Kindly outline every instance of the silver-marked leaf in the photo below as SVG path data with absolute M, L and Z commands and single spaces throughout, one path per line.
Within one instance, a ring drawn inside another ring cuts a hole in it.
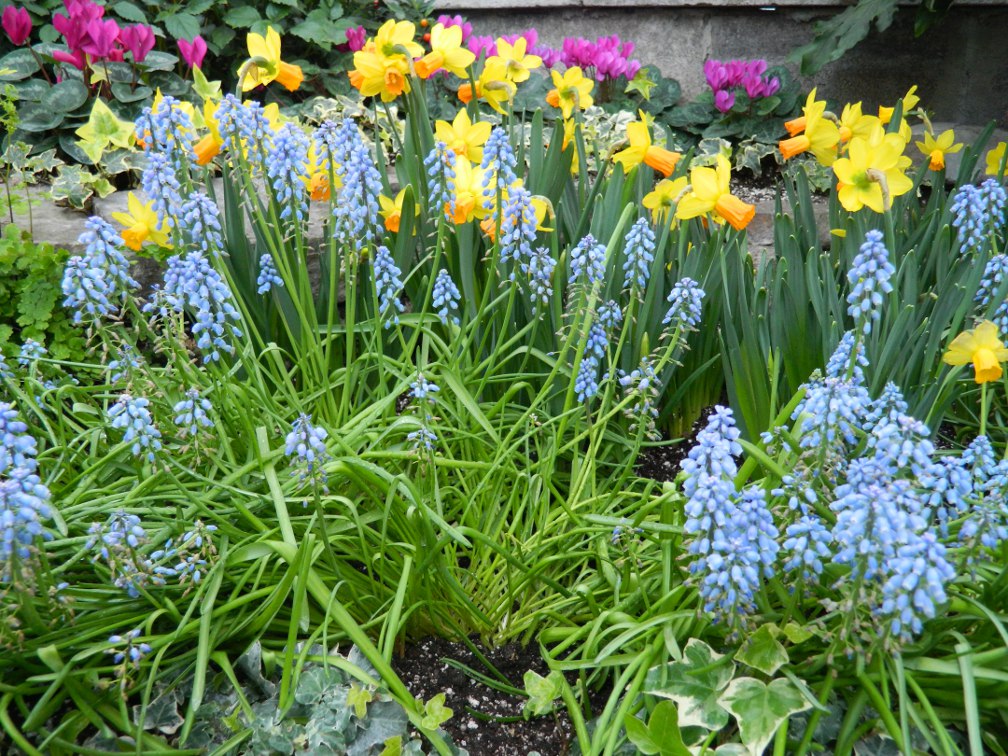
M 782 665 L 788 663 L 789 659 L 787 652 L 782 644 L 777 640 L 775 631 L 779 632 L 777 625 L 768 624 L 762 626 L 750 636 L 735 655 L 734 659 L 769 676 L 773 675 Z
M 678 711 L 678 723 L 680 727 L 698 726 L 713 731 L 719 730 L 729 722 L 729 713 L 718 703 L 722 693 L 734 675 L 735 665 L 731 660 L 713 651 L 709 645 L 693 637 L 683 649 L 683 661 L 670 663 L 650 669 L 645 682 L 645 692 L 657 696 L 670 699 L 676 703 Z
M 768 685 L 754 678 L 742 677 L 731 681 L 721 700 L 738 722 L 741 739 L 751 756 L 760 756 L 782 723 L 794 713 L 807 709 L 810 705 L 789 681 L 782 679 L 775 679 Z

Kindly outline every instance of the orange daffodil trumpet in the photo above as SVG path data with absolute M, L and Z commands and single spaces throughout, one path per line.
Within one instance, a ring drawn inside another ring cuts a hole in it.
M 386 229 L 394 233 L 398 233 L 400 229 L 403 207 L 406 188 L 402 188 L 397 194 L 394 199 L 390 199 L 383 195 L 379 195 L 379 200 L 381 207 L 380 214 L 384 221 L 384 225 Z M 414 215 L 419 216 L 420 209 L 414 202 Z
M 962 149 L 962 143 L 954 144 L 955 139 L 953 129 L 945 131 L 936 138 L 929 132 L 924 135 L 924 141 L 915 143 L 918 149 L 929 158 L 929 169 L 936 171 L 945 169 L 945 155 L 955 153 Z
M 626 128 L 627 136 L 630 146 L 613 155 L 613 160 L 621 164 L 625 173 L 629 173 L 631 169 L 643 163 L 656 170 L 666 177 L 671 175 L 681 156 L 680 154 L 652 144 L 648 122 L 644 112 L 639 112 L 641 120 L 629 123 Z
M 960 334 L 952 341 L 942 359 L 946 364 L 957 366 L 972 364 L 974 368 L 974 379 L 976 383 L 982 384 L 999 379 L 1003 373 L 1000 363 L 1008 361 L 1008 350 L 1000 339 L 996 324 L 988 320 L 984 320 L 973 329 Z
M 128 207 L 128 212 L 116 212 L 112 214 L 113 219 L 120 223 L 125 227 L 121 233 L 123 239 L 128 248 L 135 251 L 139 251 L 145 241 L 160 247 L 168 248 L 172 246 L 169 241 L 168 233 L 162 229 L 160 220 L 153 208 L 153 199 L 145 204 L 131 191 L 127 197 Z
M 239 71 L 239 80 L 243 91 L 248 91 L 260 85 L 265 85 L 275 80 L 290 91 L 297 90 L 304 79 L 301 67 L 281 61 L 281 40 L 279 34 L 271 27 L 267 27 L 266 36 L 252 33 L 247 34 L 247 47 L 250 58 Z
M 425 55 L 415 62 L 414 66 L 417 76 L 422 79 L 427 79 L 436 71 L 443 69 L 461 78 L 466 78 L 467 74 L 466 70 L 475 60 L 475 54 L 462 47 L 462 29 L 459 25 L 446 27 L 439 22 L 430 31 L 431 52 Z
M 808 97 L 803 112 L 802 132 L 780 141 L 779 148 L 785 161 L 806 151 L 811 151 L 819 161 L 825 165 L 830 165 L 836 156 L 836 146 L 841 139 L 837 125 L 826 116 L 826 101 L 815 101 L 816 90 L 812 89 Z M 800 125 L 789 121 L 792 125 L 788 132 Z
M 690 175 L 690 191 L 678 202 L 676 214 L 679 219 L 685 220 L 710 213 L 716 223 L 722 223 L 726 221 L 737 231 L 746 227 L 755 215 L 755 206 L 745 202 L 730 193 L 730 162 L 722 155 L 717 155 L 716 167 L 697 167 L 692 169 Z
M 584 110 L 595 104 L 591 94 L 594 88 L 594 81 L 585 77 L 581 68 L 575 66 L 566 70 L 562 75 L 555 70 L 550 71 L 554 88 L 547 93 L 546 100 L 548 104 L 561 110 L 564 119 L 569 119 L 574 109 Z

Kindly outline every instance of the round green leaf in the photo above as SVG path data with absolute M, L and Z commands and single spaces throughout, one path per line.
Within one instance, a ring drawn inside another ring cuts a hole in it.
M 69 113 L 81 107 L 89 98 L 88 88 L 81 82 L 73 80 L 67 80 L 55 84 L 48 92 L 42 100 L 42 105 L 55 113 Z
M 49 90 L 49 84 L 41 79 L 33 78 L 18 82 L 15 86 L 19 98 L 19 102 L 23 103 L 30 102 L 40 102 Z
M 149 70 L 160 71 L 172 71 L 175 67 L 178 61 L 178 57 L 174 55 L 157 51 L 151 51 L 147 56 L 141 65 Z M 191 39 L 195 34 L 184 38 Z M 198 26 L 196 33 L 198 35 Z
M 8 73 L 0 73 L 0 81 L 19 81 L 25 79 L 39 71 L 39 64 L 29 49 L 23 48 L 10 53 L 0 59 L 0 72 L 9 69 Z
M 94 163 L 81 148 L 78 144 L 73 134 L 65 133 L 60 135 L 59 141 L 60 147 L 71 159 L 77 163 L 84 165 L 90 165 Z
M 46 131 L 53 129 L 60 125 L 65 117 L 63 112 L 55 112 L 41 105 L 24 108 L 19 114 L 20 118 L 19 129 L 26 132 L 34 133 Z
M 133 90 L 129 84 L 121 82 L 115 82 L 111 87 L 112 94 L 118 102 L 125 103 L 144 101 L 153 97 L 154 92 L 151 88 L 144 85 L 139 85 Z
M 124 82 L 128 83 L 133 81 L 134 73 L 131 65 L 123 62 L 113 62 L 102 65 L 104 66 L 97 70 L 102 71 L 107 70 L 110 82 Z

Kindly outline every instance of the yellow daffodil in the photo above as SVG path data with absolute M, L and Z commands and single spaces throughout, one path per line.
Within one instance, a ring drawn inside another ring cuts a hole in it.
M 219 131 L 219 125 L 216 115 L 219 104 L 209 101 L 204 102 L 203 111 L 203 122 L 208 131 L 194 146 L 194 151 L 199 165 L 208 165 L 220 151 L 224 141 Z
M 815 101 L 816 89 L 810 92 L 803 110 L 805 120 L 803 132 L 779 142 L 779 148 L 783 158 L 787 160 L 806 151 L 811 151 L 823 165 L 831 165 L 836 156 L 836 146 L 840 139 L 838 128 L 834 122 L 825 116 L 826 101 Z
M 470 51 L 462 47 L 462 27 L 454 25 L 447 27 L 438 22 L 430 31 L 431 52 L 425 55 L 414 63 L 414 67 L 418 77 L 422 79 L 427 79 L 437 70 L 443 69 L 461 78 L 467 78 L 467 69 L 475 59 L 475 55 Z
M 499 58 L 494 57 L 486 61 L 479 77 L 476 81 L 475 96 L 487 102 L 493 109 L 501 114 L 505 113 L 504 105 L 511 102 L 516 91 L 516 84 L 506 79 L 506 64 Z M 471 83 L 465 83 L 458 89 L 458 97 L 464 103 L 468 104 L 474 95 Z
M 373 42 L 373 46 L 377 54 L 387 58 L 398 57 L 413 59 L 421 57 L 423 53 L 422 46 L 414 40 L 415 32 L 415 25 L 408 21 L 396 21 L 390 18 L 377 30 Z
M 935 138 L 931 132 L 925 134 L 923 143 L 919 141 L 915 143 L 917 147 L 925 156 L 929 157 L 929 169 L 936 171 L 945 169 L 945 155 L 957 152 L 964 146 L 960 143 L 954 144 L 954 132 L 950 128 Z
M 391 102 L 403 93 L 408 93 L 411 89 L 408 76 L 409 70 L 409 62 L 405 56 L 399 55 L 389 57 L 378 54 L 373 43 L 354 53 L 354 69 L 348 72 L 350 82 L 360 93 L 362 97 L 380 96 L 383 102 Z
M 1002 174 L 1001 165 L 1005 158 L 1005 153 L 1008 148 L 1008 142 L 1000 142 L 993 148 L 987 152 L 985 159 L 985 171 L 987 175 L 993 175 L 997 176 Z
M 287 63 L 281 60 L 281 40 L 279 34 L 271 27 L 267 27 L 266 37 L 252 33 L 247 34 L 247 47 L 250 58 L 254 61 L 248 68 L 242 81 L 242 91 L 248 91 L 260 85 L 265 85 L 275 80 L 290 91 L 298 90 L 303 80 L 303 72 L 299 66 Z
M 506 79 L 516 84 L 529 80 L 531 70 L 538 68 L 542 65 L 541 57 L 527 54 L 527 41 L 525 37 L 520 37 L 512 44 L 500 37 L 496 41 L 497 58 L 505 64 Z
M 461 156 L 456 158 L 455 171 L 455 187 L 454 208 L 446 207 L 446 213 L 450 213 L 452 221 L 457 225 L 465 223 L 474 219 L 479 220 L 483 219 L 489 212 L 483 203 L 483 183 L 485 172 L 478 164 L 471 163 L 467 158 Z
M 853 104 L 846 104 L 840 116 L 838 129 L 841 144 L 847 144 L 854 136 L 866 138 L 875 130 L 876 126 L 880 124 L 879 119 L 875 116 L 863 114 L 862 109 L 862 104 L 860 102 Z
M 849 143 L 847 155 L 833 162 L 833 169 L 838 179 L 838 197 L 844 208 L 853 213 L 866 205 L 880 214 L 890 207 L 892 199 L 908 192 L 913 188 L 913 181 L 902 172 L 905 162 L 903 154 L 905 143 L 898 134 L 883 134 L 880 125 L 873 136 L 867 139 L 856 137 Z
M 121 235 L 127 246 L 134 251 L 139 251 L 146 240 L 158 246 L 167 248 L 171 246 L 167 232 L 159 229 L 161 225 L 157 215 L 153 209 L 153 200 L 144 205 L 134 193 L 130 192 L 127 199 L 128 203 L 128 212 L 118 212 L 112 213 L 112 218 L 124 226 Z
M 678 202 L 676 216 L 684 220 L 712 213 L 714 221 L 720 223 L 726 221 L 737 230 L 745 228 L 755 215 L 755 206 L 744 202 L 730 193 L 730 162 L 722 155 L 718 155 L 716 168 L 702 167 L 692 168 L 690 176 L 690 191 Z
M 952 341 L 942 359 L 946 364 L 957 366 L 973 363 L 974 369 L 974 380 L 979 384 L 1000 379 L 1003 372 L 1000 363 L 1008 360 L 1008 350 L 1000 340 L 997 326 L 992 321 L 984 320 L 974 329 L 960 334 Z
M 308 188 L 310 199 L 317 202 L 330 200 L 333 189 L 339 190 L 343 184 L 336 170 L 330 171 L 330 159 L 327 152 L 323 154 L 318 153 L 314 139 L 310 145 L 307 158 L 308 173 L 301 178 Z
M 533 195 L 530 200 L 532 213 L 537 231 L 552 231 L 553 229 L 545 226 L 546 215 L 551 211 L 552 206 L 548 199 L 538 195 Z M 480 222 L 481 229 L 492 243 L 496 240 L 496 220 L 493 215 L 489 215 Z M 505 206 L 509 199 L 509 192 L 506 187 L 501 194 L 501 206 Z M 512 184 L 510 188 L 520 187 L 524 185 L 523 181 L 519 179 Z
M 917 85 L 913 85 L 901 99 L 903 104 L 902 109 L 903 116 L 910 112 L 919 103 L 920 99 L 916 94 Z M 882 125 L 888 125 L 890 122 L 895 111 L 895 107 L 890 107 L 880 106 L 878 114 L 879 119 Z
M 663 174 L 667 178 L 674 170 L 681 154 L 652 144 L 648 122 L 644 113 L 640 112 L 641 120 L 628 123 L 626 128 L 627 136 L 630 146 L 613 155 L 613 160 L 621 164 L 625 173 L 629 173 L 631 169 L 643 163 Z
M 564 135 L 562 145 L 562 150 L 567 150 L 569 146 L 573 143 L 577 126 L 575 119 L 568 119 L 563 121 L 564 129 Z M 576 147 L 574 147 L 571 166 L 571 174 L 576 175 L 579 171 L 579 156 Z
M 674 210 L 679 200 L 683 195 L 688 186 L 688 179 L 684 176 L 673 179 L 662 179 L 651 192 L 644 196 L 642 202 L 643 206 L 651 211 L 653 220 L 656 224 L 661 222 L 665 219 L 669 212 Z
M 594 88 L 594 81 L 585 77 L 581 68 L 576 66 L 568 69 L 561 75 L 557 70 L 551 70 L 551 78 L 555 87 L 546 94 L 546 102 L 550 105 L 560 109 L 564 119 L 570 118 L 572 113 L 575 108 L 583 110 L 591 107 L 594 103 L 591 93 Z
M 380 214 L 383 219 L 386 229 L 394 233 L 398 233 L 400 229 L 404 198 L 406 189 L 404 188 L 399 191 L 394 200 L 388 198 L 383 195 L 379 195 L 379 200 L 381 207 Z M 419 207 L 414 204 L 414 211 L 415 215 L 419 215 Z
M 489 137 L 492 127 L 489 122 L 480 122 L 472 123 L 467 111 L 464 107 L 458 113 L 450 125 L 447 121 L 439 120 L 435 122 L 435 137 L 458 155 L 467 157 L 471 161 L 478 163 L 482 160 L 483 146 Z

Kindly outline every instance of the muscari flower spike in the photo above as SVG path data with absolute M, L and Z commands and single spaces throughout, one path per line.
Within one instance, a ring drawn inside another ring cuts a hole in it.
M 305 219 L 308 209 L 308 186 L 302 179 L 309 171 L 308 158 L 311 143 L 309 138 L 295 123 L 287 123 L 274 135 L 272 144 L 267 156 L 266 174 L 281 208 L 280 219 L 288 219 L 293 215 L 299 223 Z
M 144 454 L 149 462 L 153 462 L 158 451 L 162 448 L 161 435 L 155 424 L 148 408 L 150 403 L 148 399 L 124 394 L 106 412 L 112 428 L 124 431 L 123 441 L 131 444 L 132 454 L 138 457 Z
M 111 225 L 94 215 L 85 222 L 85 231 L 78 240 L 85 246 L 84 254 L 69 258 L 65 269 L 61 287 L 64 297 L 63 305 L 73 310 L 73 321 L 78 324 L 86 319 L 94 323 L 116 311 L 115 302 L 123 303 L 130 289 L 138 288 L 139 284 L 129 275 L 129 265 L 123 253 L 121 237 Z
M 705 293 L 696 281 L 688 277 L 684 277 L 673 285 L 667 299 L 670 306 L 662 322 L 663 325 L 673 324 L 675 328 L 688 328 L 695 329 L 699 324 L 702 312 L 702 303 Z
M 310 415 L 303 413 L 294 422 L 291 430 L 287 435 L 285 441 L 285 455 L 293 461 L 292 475 L 297 475 L 302 482 L 310 480 L 314 484 L 319 484 L 324 490 L 327 479 L 327 474 L 323 466 L 331 457 L 325 443 L 329 433 L 323 428 L 312 424 Z
M 456 153 L 448 148 L 444 142 L 438 141 L 424 160 L 428 183 L 427 184 L 430 207 L 449 219 L 453 217 L 455 212 L 454 202 L 455 194 L 455 169 Z
M 194 436 L 198 433 L 200 428 L 207 428 L 212 427 L 213 423 L 208 414 L 212 409 L 212 405 L 209 400 L 201 396 L 198 389 L 192 388 L 185 391 L 185 398 L 176 403 L 173 408 L 174 415 L 174 424 L 184 431 L 188 436 Z
M 884 244 L 882 232 L 870 229 L 848 273 L 848 280 L 851 285 L 851 290 L 847 298 L 849 306 L 848 313 L 860 326 L 865 335 L 870 334 L 872 322 L 876 322 L 880 319 L 882 306 L 884 302 L 883 295 L 890 293 L 893 289 L 890 280 L 896 269 L 889 260 L 889 253 Z
M 631 227 L 625 238 L 625 251 L 626 259 L 623 266 L 624 276 L 623 289 L 629 289 L 635 285 L 639 296 L 643 296 L 643 290 L 646 288 L 654 258 L 655 246 L 655 236 L 648 221 L 644 218 L 640 218 Z
M 399 297 L 404 285 L 401 279 L 401 272 L 396 265 L 388 248 L 383 245 L 379 245 L 374 256 L 373 268 L 376 290 L 379 298 L 378 307 L 378 314 L 386 329 L 399 322 L 399 313 L 404 312 L 405 308 Z
M 257 293 L 261 295 L 269 292 L 273 286 L 284 287 L 284 282 L 277 269 L 271 254 L 267 253 L 263 253 L 259 258 L 260 270 L 257 280 Z
M 450 317 L 452 324 L 459 325 L 460 321 L 458 315 L 450 315 L 459 311 L 460 293 L 450 274 L 444 268 L 437 273 L 432 292 L 432 305 L 442 324 L 447 325 Z
M 605 272 L 605 260 L 606 248 L 595 240 L 593 236 L 588 234 L 572 250 L 570 256 L 570 269 L 568 283 L 572 287 L 584 277 L 589 286 L 602 282 Z

